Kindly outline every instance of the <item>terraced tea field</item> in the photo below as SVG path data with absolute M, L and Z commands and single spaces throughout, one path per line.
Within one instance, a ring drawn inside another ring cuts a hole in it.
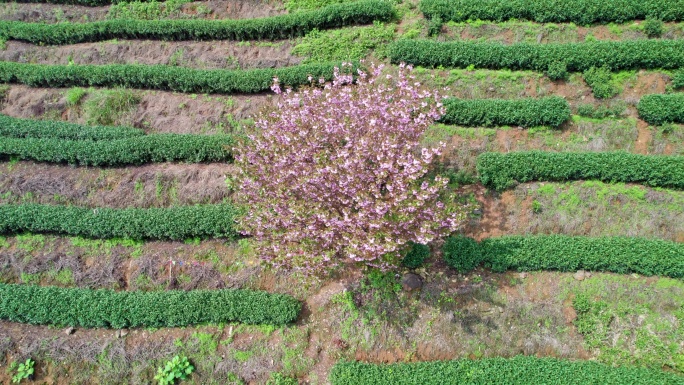
M 680 0 L 357 0 L 219 0 L 195 1 L 28 0 L 0 4 L 0 382 L 35 384 L 510 384 L 684 384 L 684 2 Z M 331 81 L 335 68 L 350 61 L 356 69 L 384 63 L 383 77 L 396 76 L 403 64 L 411 64 L 416 81 L 444 96 L 444 114 L 420 136 L 420 147 L 446 146 L 433 165 L 468 213 L 455 233 L 414 248 L 413 259 L 383 270 L 352 264 L 353 255 L 331 273 L 315 276 L 266 264 L 258 244 L 240 228 L 250 205 L 240 204 L 240 154 L 246 136 L 258 133 L 258 120 L 278 109 L 285 96 L 270 91 L 275 77 L 283 86 L 306 90 L 312 80 Z M 154 377 L 166 367 L 179 369 L 177 377 Z

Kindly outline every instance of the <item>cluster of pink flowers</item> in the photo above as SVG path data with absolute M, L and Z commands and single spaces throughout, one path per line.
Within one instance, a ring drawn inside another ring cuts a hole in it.
M 444 113 L 438 93 L 424 90 L 410 73 L 411 68 L 403 66 L 395 74 L 382 76 L 383 66 L 372 66 L 369 74 L 358 69 L 355 81 L 350 63 L 336 70 L 331 84 L 320 80 L 319 85 L 296 92 L 281 89 L 277 81 L 272 88 L 281 98 L 278 110 L 255 120 L 258 133 L 237 150 L 236 162 L 241 169 L 241 182 L 236 198 L 249 209 L 241 223 L 243 233 L 252 236 L 260 256 L 274 266 L 301 270 L 307 273 L 319 273 L 349 261 L 359 262 L 372 266 L 382 266 L 391 261 L 408 242 L 427 243 L 456 229 L 464 218 L 464 211 L 456 206 L 439 202 L 448 182 L 445 178 L 425 178 L 430 166 L 440 153 L 440 148 L 418 148 L 421 135 L 432 122 Z

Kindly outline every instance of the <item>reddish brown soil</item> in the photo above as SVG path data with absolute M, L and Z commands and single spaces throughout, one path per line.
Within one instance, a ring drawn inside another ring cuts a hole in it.
M 482 216 L 480 220 L 472 221 L 463 229 L 465 234 L 478 240 L 490 237 L 500 236 L 505 234 L 509 231 L 509 227 L 507 223 L 508 213 L 506 208 L 514 202 L 515 198 L 510 191 L 503 192 L 499 197 L 493 192 L 487 190 L 483 185 L 474 185 L 465 187 L 458 192 L 464 194 L 472 193 L 482 208 Z
M 648 125 L 644 120 L 637 120 L 638 136 L 634 148 L 634 152 L 640 154 L 648 154 L 650 145 L 652 140 L 652 132 Z
M 124 41 L 90 43 L 62 46 L 40 46 L 14 41 L 8 41 L 6 50 L 0 52 L 0 60 L 44 64 L 67 64 L 71 61 L 76 64 L 159 64 L 208 69 L 219 68 L 230 69 L 286 67 L 299 64 L 302 59 L 290 55 L 291 43 L 286 41 L 264 46 L 260 46 L 255 43 L 242 44 L 238 42 L 222 41 L 194 42 L 169 42 L 142 40 Z
M 641 70 L 638 73 L 637 79 L 634 87 L 626 87 L 622 94 L 621 98 L 625 100 L 629 104 L 636 105 L 639 99 L 644 95 L 656 93 L 665 93 L 666 87 L 670 80 L 668 76 L 660 73 L 654 73 Z

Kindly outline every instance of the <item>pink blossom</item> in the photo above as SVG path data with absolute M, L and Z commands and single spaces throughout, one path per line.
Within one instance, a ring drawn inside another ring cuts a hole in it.
M 383 66 L 371 66 L 370 72 L 358 71 L 356 79 L 351 76 L 351 64 L 347 63 L 336 69 L 332 83 L 319 82 L 314 88 L 283 92 L 275 78 L 272 89 L 279 95 L 278 111 L 262 114 L 255 119 L 258 132 L 236 150 L 236 163 L 240 168 L 240 188 L 236 193 L 236 201 L 249 211 L 240 221 L 242 233 L 252 236 L 261 259 L 275 267 L 300 270 L 306 273 L 322 273 L 349 260 L 371 266 L 386 266 L 386 256 L 398 257 L 401 250 L 409 241 L 423 243 L 447 234 L 458 228 L 465 218 L 465 208 L 456 205 L 453 200 L 440 201 L 447 187 L 446 178 L 427 178 L 434 157 L 439 155 L 441 147 L 419 149 L 421 137 L 427 127 L 444 113 L 439 93 L 422 89 L 420 84 L 410 81 L 410 66 L 400 66 L 399 70 L 382 77 Z

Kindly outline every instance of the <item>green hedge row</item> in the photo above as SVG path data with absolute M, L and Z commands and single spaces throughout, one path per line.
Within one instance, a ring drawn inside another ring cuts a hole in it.
M 684 20 L 684 0 L 576 0 L 570 1 L 556 0 L 421 0 L 420 9 L 427 19 L 438 17 L 445 21 L 489 20 L 494 21 L 504 21 L 512 19 L 524 19 L 542 23 L 556 23 L 571 22 L 583 25 L 595 23 L 622 23 L 637 19 L 654 18 L 666 21 L 677 21 Z
M 507 45 L 493 42 L 466 42 L 462 41 L 440 42 L 429 40 L 418 40 L 402 39 L 388 45 L 388 55 L 393 63 L 405 62 L 414 65 L 426 67 L 450 67 L 465 68 L 471 65 L 478 68 L 521 70 L 533 70 L 543 72 L 556 72 L 559 63 L 569 71 L 582 72 L 593 67 L 606 67 L 612 70 L 661 68 L 674 69 L 684 67 L 684 40 L 598 41 L 594 42 L 557 44 L 558 43 L 542 44 L 520 43 Z
M 605 271 L 623 274 L 636 273 L 650 276 L 654 275 L 678 278 L 684 277 L 684 244 L 662 240 L 627 237 L 595 237 L 552 235 L 534 235 L 530 236 L 508 236 L 484 239 L 480 244 L 471 238 L 461 237 L 449 237 L 443 247 L 444 257 L 447 264 L 464 273 L 473 269 L 481 263 L 497 272 L 512 270 L 530 271 L 543 270 L 575 271 L 580 270 Z
M 462 359 L 451 361 L 442 361 L 384 364 L 376 364 L 357 362 L 339 362 L 333 367 L 329 378 L 332 385 L 450 385 L 483 384 L 510 385 L 587 385 L 591 384 L 654 385 L 684 385 L 684 377 L 663 371 L 636 367 L 613 367 L 590 361 L 573 361 L 550 358 L 541 358 L 521 356 L 510 358 L 488 358 L 476 360 Z
M 672 79 L 673 87 L 676 89 L 680 88 L 684 88 L 684 69 L 678 71 L 674 74 Z
M 295 86 L 309 84 L 308 77 L 332 79 L 334 66 L 340 67 L 340 63 L 319 63 L 272 69 L 232 70 L 213 69 L 207 70 L 161 65 L 112 64 L 108 65 L 46 65 L 9 62 L 0 62 L 0 82 L 9 83 L 20 83 L 35 87 L 70 87 L 77 86 L 126 87 L 198 93 L 218 93 L 222 94 L 241 93 L 254 93 L 268 91 L 273 83 L 273 78 L 277 77 L 283 86 Z
M 123 139 L 93 141 L 89 140 L 67 140 L 48 138 L 14 138 L 0 137 L 0 157 L 17 157 L 23 160 L 32 160 L 41 162 L 62 163 L 89 166 L 110 166 L 137 165 L 147 163 L 172 162 L 189 162 L 193 163 L 206 162 L 232 161 L 231 147 L 234 142 L 232 137 L 227 135 L 160 134 L 152 134 L 143 136 Z
M 396 15 L 394 9 L 389 1 L 375 0 L 362 1 L 333 4 L 319 9 L 258 19 L 208 20 L 140 20 L 122 19 L 83 23 L 65 23 L 53 24 L 6 21 L 0 22 L 0 35 L 6 39 L 21 40 L 36 44 L 58 45 L 119 39 L 201 40 L 234 40 L 239 41 L 265 39 L 287 39 L 303 35 L 315 29 L 332 29 L 355 24 L 369 24 L 375 21 L 388 21 Z
M 15 234 L 24 232 L 41 233 L 51 233 L 82 237 L 107 239 L 118 238 L 168 240 L 183 240 L 191 238 L 230 238 L 238 236 L 234 226 L 237 210 L 229 205 L 213 205 L 185 206 L 166 208 L 129 208 L 123 209 L 101 208 L 96 209 L 83 207 L 31 204 L 9 204 L 0 206 L 0 234 Z
M 439 120 L 443 123 L 465 126 L 520 126 L 524 127 L 547 126 L 558 127 L 570 118 L 571 112 L 568 102 L 560 97 L 549 97 L 537 99 L 514 99 L 510 100 L 496 99 L 483 99 L 471 100 L 450 98 L 445 100 L 446 114 Z
M 637 108 L 640 118 L 652 125 L 660 125 L 664 123 L 684 123 L 684 93 L 675 93 L 673 94 L 651 94 L 643 96 L 638 103 Z
M 477 170 L 482 184 L 500 191 L 513 186 L 518 182 L 522 183 L 532 181 L 560 181 L 590 179 L 611 182 L 638 183 L 656 187 L 684 189 L 684 156 L 641 155 L 622 152 L 598 152 L 576 153 L 531 151 L 527 152 L 496 153 L 490 152 L 481 154 L 477 160 Z
M 291 296 L 250 290 L 215 290 L 134 292 L 72 288 L 44 287 L 30 285 L 0 284 L 0 318 L 15 322 L 34 324 L 46 324 L 64 326 L 121 328 L 140 327 L 179 327 L 207 323 L 243 322 L 253 324 L 271 324 L 280 325 L 295 321 L 302 305 Z
M 26 119 L 16 118 L 0 114 L 0 137 L 23 138 L 51 138 L 67 140 L 111 140 L 138 137 L 145 135 L 144 131 L 139 129 L 129 127 L 109 126 L 87 126 L 59 121 Z

